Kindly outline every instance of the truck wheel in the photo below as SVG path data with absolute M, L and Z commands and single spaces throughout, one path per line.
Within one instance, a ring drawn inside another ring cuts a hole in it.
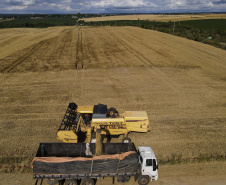
M 131 139 L 129 137 L 125 137 L 122 139 L 122 143 L 131 143 Z
M 77 181 L 73 179 L 68 179 L 66 180 L 64 185 L 78 185 Z
M 141 185 L 147 185 L 150 181 L 150 180 L 149 176 L 145 175 L 141 175 L 138 179 L 138 184 Z
M 52 185 L 56 185 L 59 181 L 56 179 L 47 179 L 47 184 Z
M 90 178 L 84 178 L 83 180 L 82 178 L 81 185 L 94 185 L 94 180 Z

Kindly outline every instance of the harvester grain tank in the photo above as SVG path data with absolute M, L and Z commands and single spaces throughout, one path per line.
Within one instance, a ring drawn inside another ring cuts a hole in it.
M 81 132 L 85 133 L 86 136 L 85 143 L 95 142 L 95 138 L 96 128 L 100 127 L 102 135 L 111 136 L 115 136 L 122 135 L 124 136 L 122 142 L 127 143 L 132 142 L 128 136 L 129 132 L 141 132 L 145 133 L 149 131 L 149 120 L 146 111 L 125 111 L 121 116 L 115 108 L 107 108 L 107 105 L 102 104 L 94 105 L 82 106 L 78 106 L 74 103 L 70 103 L 67 109 L 63 119 L 61 123 L 57 133 L 59 140 L 60 140 L 66 143 L 77 143 L 79 138 L 78 137 L 78 133 Z

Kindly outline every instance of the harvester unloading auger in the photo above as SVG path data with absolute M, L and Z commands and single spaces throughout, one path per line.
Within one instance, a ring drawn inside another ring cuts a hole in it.
M 128 143 L 132 140 L 128 137 L 128 133 L 133 132 L 146 132 L 150 131 L 149 128 L 149 122 L 148 117 L 146 111 L 126 111 L 120 116 L 115 108 L 107 108 L 107 105 L 102 104 L 85 106 L 78 106 L 74 103 L 70 103 L 67 109 L 63 119 L 57 133 L 58 139 L 66 143 L 77 143 L 82 132 L 85 137 L 85 143 L 95 142 L 96 136 L 96 129 L 97 127 L 101 129 L 101 135 L 112 136 L 124 135 L 122 142 Z

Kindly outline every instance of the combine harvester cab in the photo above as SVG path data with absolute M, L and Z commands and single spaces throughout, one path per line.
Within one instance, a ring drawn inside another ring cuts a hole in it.
M 130 132 L 141 132 L 145 133 L 149 131 L 149 120 L 146 111 L 127 111 L 120 115 L 116 109 L 111 107 L 108 110 L 107 105 L 102 104 L 83 106 L 78 106 L 74 103 L 70 103 L 67 109 L 63 119 L 57 133 L 59 140 L 60 140 L 66 143 L 76 143 L 81 140 L 81 136 L 79 136 L 79 133 L 84 133 L 85 137 L 82 142 L 88 143 L 95 142 L 95 138 L 96 128 L 99 127 L 101 128 L 101 134 L 109 136 L 115 136 L 124 135 L 122 142 L 127 143 L 131 142 L 130 138 L 127 137 Z

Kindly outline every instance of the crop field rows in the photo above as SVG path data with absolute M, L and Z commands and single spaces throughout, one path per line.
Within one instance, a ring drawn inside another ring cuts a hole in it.
M 5 58 L 1 59 L 0 64 L 1 62 L 1 68 L 0 70 L 2 73 L 7 72 L 13 72 L 36 71 L 44 71 L 54 69 L 58 67 L 60 65 L 58 61 L 59 61 L 63 60 L 65 66 L 69 65 L 68 69 L 72 67 L 71 60 L 72 59 L 73 59 L 72 53 L 73 55 L 72 49 L 76 47 L 72 47 L 71 43 L 76 41 L 71 39 L 74 39 L 73 35 L 72 30 L 69 30 L 64 33 L 52 38 L 38 42 L 38 43 L 31 46 L 22 50 L 20 50 Z M 70 61 L 66 58 L 64 57 L 68 55 L 70 57 Z M 48 63 L 45 62 L 48 61 Z
M 213 66 L 219 68 L 219 73 L 224 74 L 225 67 L 221 64 L 224 59 L 224 52 L 204 45 L 176 37 L 158 33 L 154 31 L 131 27 L 118 28 L 110 27 L 100 27 L 96 28 L 92 27 L 72 27 L 72 28 L 61 31 L 59 35 L 39 42 L 2 58 L 0 56 L 0 70 L 2 73 L 15 72 L 22 72 L 51 71 L 58 70 L 98 68 L 127 67 L 145 66 L 148 67 L 153 66 L 166 67 L 168 66 L 180 68 L 202 68 L 210 72 Z M 194 48 L 197 51 L 194 53 Z
M 200 69 L 183 71 L 185 70 L 178 69 L 171 71 L 164 69 L 160 74 L 166 78 L 170 76 L 174 83 L 165 80 L 156 75 L 160 69 L 147 69 L 139 68 L 122 68 L 120 71 L 115 69 L 107 70 L 88 70 L 75 72 L 72 70 L 65 72 L 30 73 L 26 73 L 22 75 L 18 73 L 13 74 L 1 84 L 0 98 L 1 126 L 2 130 L 12 129 L 14 135 L 11 139 L 13 148 L 19 147 L 17 142 L 18 137 L 33 139 L 49 141 L 49 140 L 56 141 L 56 137 L 55 133 L 64 114 L 66 107 L 69 102 L 74 101 L 79 104 L 90 104 L 105 103 L 118 108 L 120 112 L 127 110 L 146 110 L 150 118 L 151 122 L 152 132 L 144 135 L 136 134 L 130 134 L 136 144 L 144 144 L 149 141 L 146 137 L 151 138 L 156 142 L 151 142 L 153 147 L 161 148 L 156 151 L 157 154 L 167 147 L 172 147 L 174 142 L 174 135 L 169 132 L 175 133 L 175 128 L 181 130 L 175 136 L 185 140 L 189 137 L 198 137 L 202 141 L 200 144 L 204 153 L 208 153 L 210 149 L 204 147 L 204 141 L 209 140 L 208 144 L 215 148 L 215 152 L 220 153 L 224 151 L 224 145 L 219 143 L 217 150 L 214 141 L 203 131 L 207 129 L 211 135 L 218 131 L 216 139 L 223 140 L 224 136 L 225 104 L 222 100 L 225 96 L 223 83 L 206 78 L 202 78 L 202 82 L 200 84 Z M 11 150 L 3 147 L 8 141 L 7 135 L 9 131 L 1 134 L 2 152 L 9 155 Z M 174 148 L 174 153 L 181 154 L 181 146 L 185 151 L 184 157 L 190 157 L 189 148 L 186 152 L 182 142 L 179 148 Z M 32 156 L 30 150 L 34 152 L 36 148 L 29 141 L 28 146 L 32 148 L 25 153 Z M 162 142 L 161 138 L 171 138 L 170 143 L 166 142 Z M 165 157 L 171 155 L 171 150 L 164 151 Z M 193 147 L 194 151 L 198 152 L 197 143 Z M 163 133 L 167 133 L 170 135 L 161 137 Z M 143 140 L 135 140 L 139 136 Z M 128 71 L 130 75 L 124 76 Z M 196 125 L 199 129 L 195 131 Z M 191 129 L 189 133 L 185 130 Z M 198 122 L 202 123 L 198 127 Z M 202 138 L 199 137 L 202 132 Z M 188 76 L 188 78 L 180 76 Z M 40 133 L 34 134 L 38 131 Z M 190 133 L 194 132 L 194 135 Z
M 226 142 L 226 91 L 225 76 L 226 66 L 225 61 L 226 51 L 196 42 L 154 31 L 131 27 L 56 27 L 55 29 L 29 30 L 20 34 L 9 34 L 7 38 L 0 37 L 0 43 L 6 43 L 0 47 L 0 65 L 0 171 L 11 171 L 18 165 L 25 164 L 29 167 L 31 161 L 34 156 L 40 142 L 57 142 L 56 133 L 69 102 L 74 102 L 80 105 L 89 105 L 101 103 L 106 104 L 110 107 L 116 107 L 120 113 L 129 110 L 143 110 L 147 111 L 150 121 L 151 132 L 145 134 L 133 133 L 129 135 L 136 145 L 149 145 L 153 148 L 160 163 L 162 179 L 156 183 L 167 184 L 166 179 L 170 166 L 174 166 L 174 172 L 181 168 L 184 174 L 191 165 L 198 171 L 203 166 L 220 165 L 212 171 L 222 175 L 225 168 Z M 182 179 L 176 177 L 169 180 L 174 184 L 180 184 Z M 121 137 L 112 139 L 112 142 L 121 142 Z M 199 173 L 207 177 L 207 171 L 203 170 Z M 172 163 L 183 163 L 181 167 L 177 165 L 168 165 Z M 197 181 L 196 174 L 189 171 Z M 12 46 L 12 51 L 7 51 L 8 46 Z M 21 38 L 27 42 L 21 43 Z M 21 49 L 16 50 L 13 45 Z M 14 40 L 15 36 L 19 38 Z

